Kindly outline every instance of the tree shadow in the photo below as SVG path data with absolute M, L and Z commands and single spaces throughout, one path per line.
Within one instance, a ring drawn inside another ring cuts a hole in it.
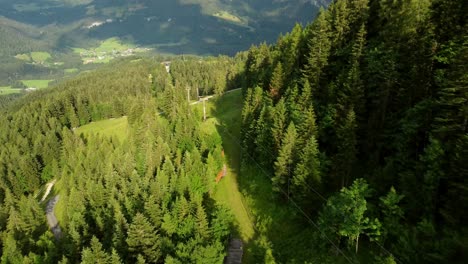
M 254 234 L 249 241 L 244 241 L 244 261 L 255 263 L 275 259 L 280 262 L 290 260 L 302 262 L 317 252 L 311 249 L 316 241 L 313 239 L 315 231 L 293 206 L 272 191 L 267 168 L 255 165 L 254 157 L 242 146 L 241 131 L 243 100 L 243 90 L 225 93 L 222 97 L 216 98 L 211 116 L 218 120 L 216 128 L 222 140 L 228 166 L 232 169 L 236 176 L 235 181 L 244 201 L 248 200 L 248 208 L 245 208 L 250 220 L 253 224 Z M 236 232 L 240 232 L 238 226 Z
M 215 99 L 215 108 L 210 114 L 219 121 L 216 127 L 218 134 L 221 136 L 225 153 L 225 157 L 227 164 L 231 169 L 234 175 L 227 175 L 227 177 L 235 177 L 234 181 L 237 185 L 238 190 L 241 194 L 241 200 L 253 229 L 253 234 L 250 239 L 244 242 L 244 255 L 243 260 L 247 263 L 254 263 L 264 261 L 268 250 L 263 244 L 257 225 L 256 220 L 249 208 L 246 208 L 245 199 L 243 195 L 252 191 L 251 184 L 248 179 L 243 179 L 242 170 L 242 155 L 244 155 L 241 142 L 241 113 L 243 105 L 243 98 L 241 90 L 235 90 Z M 241 238 L 241 233 L 240 226 L 234 226 L 233 238 Z M 257 207 L 254 200 L 254 207 Z

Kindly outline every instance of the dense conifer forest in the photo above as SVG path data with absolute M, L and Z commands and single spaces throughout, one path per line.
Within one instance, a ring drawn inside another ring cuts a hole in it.
M 215 204 L 209 195 L 214 183 L 211 177 L 222 167 L 220 137 L 204 136 L 200 131 L 200 113 L 187 114 L 185 86 L 178 85 L 195 81 L 183 78 L 183 72 L 173 80 L 162 65 L 148 61 L 116 63 L 111 67 L 83 75 L 51 89 L 29 94 L 8 104 L 2 111 L 0 121 L 2 125 L 0 158 L 1 196 L 2 263 L 122 263 L 154 263 L 158 262 L 181 263 L 195 262 L 221 263 L 225 254 L 225 245 L 232 223 L 232 216 L 227 208 Z M 60 196 L 59 208 L 55 210 L 63 233 L 58 242 L 48 229 L 45 213 L 37 197 L 41 192 L 41 186 L 54 178 L 59 180 L 55 188 Z M 75 134 L 75 128 L 98 120 L 128 116 L 129 129 L 123 141 L 113 137 Z M 234 66 L 234 60 L 226 58 L 213 63 L 218 72 Z M 216 75 L 205 79 L 205 87 L 225 90 L 215 85 Z M 190 62 L 174 60 L 174 66 L 182 69 Z M 209 59 L 194 59 L 191 63 L 211 65 Z M 198 74 L 203 74 L 209 66 L 199 68 Z M 201 89 L 204 94 L 213 91 Z M 190 68 L 194 74 L 198 71 Z
M 363 240 L 378 253 L 384 255 L 393 254 L 393 261 L 404 263 L 460 263 L 467 260 L 467 231 L 463 224 L 467 222 L 468 130 L 468 61 L 467 2 L 438 0 L 397 1 L 339 0 L 333 2 L 327 11 L 322 10 L 314 22 L 304 27 L 296 26 L 290 33 L 280 37 L 277 44 L 253 47 L 249 52 L 246 64 L 245 104 L 242 115 L 244 149 L 271 175 L 272 192 L 278 193 L 278 202 L 295 202 L 317 223 L 321 240 L 329 250 L 351 247 L 357 252 Z M 251 162 L 251 156 L 246 156 L 247 163 Z
M 214 179 L 226 162 L 224 151 L 234 149 L 239 153 L 238 184 L 254 234 L 244 247 L 245 263 L 465 263 L 468 258 L 468 230 L 464 225 L 468 220 L 468 28 L 467 24 L 468 2 L 461 0 L 335 0 L 327 10 L 321 10 L 314 21 L 304 26 L 296 25 L 290 33 L 280 36 L 276 44 L 255 46 L 232 57 L 172 57 L 169 73 L 159 60 L 143 58 L 117 61 L 92 72 L 82 73 L 51 88 L 22 95 L 0 96 L 0 250 L 2 263 L 223 263 L 230 238 L 238 236 L 242 225 L 236 217 L 234 206 L 217 202 L 213 195 L 218 187 Z M 215 95 L 213 113 L 242 104 L 238 114 L 214 125 L 218 131 L 209 130 L 200 109 L 192 104 L 197 96 Z M 80 129 L 103 120 L 124 121 L 124 128 L 110 133 L 80 133 Z M 231 104 L 221 101 L 225 92 L 242 87 L 240 100 Z M 49 203 L 55 199 L 57 203 L 53 210 L 60 228 L 50 228 Z M 53 186 L 51 194 L 41 199 L 48 186 Z

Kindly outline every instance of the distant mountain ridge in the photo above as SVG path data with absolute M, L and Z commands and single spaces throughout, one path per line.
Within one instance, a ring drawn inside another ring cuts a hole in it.
M 331 0 L 162 0 L 155 1 L 147 0 L 64 0 L 0 0 L 0 86 L 15 86 L 14 81 L 24 79 L 57 79 L 83 68 L 83 63 L 97 60 L 83 56 L 83 52 L 76 52 L 86 50 L 89 55 L 103 43 L 112 43 L 121 47 L 135 48 L 139 47 L 152 48 L 152 52 L 159 54 L 232 55 L 240 51 L 246 50 L 253 44 L 258 44 L 262 42 L 273 43 L 281 33 L 289 32 L 296 22 L 305 24 L 314 19 L 319 9 L 326 6 Z M 110 47 L 106 56 L 95 55 L 101 63 L 110 60 L 109 55 L 116 49 Z M 32 56 L 33 52 L 48 59 L 33 61 Z
M 252 44 L 264 41 L 271 42 L 275 41 L 279 33 L 289 31 L 296 22 L 304 23 L 314 18 L 319 8 L 327 5 L 331 0 L 295 0 L 287 1 L 277 0 L 273 1 L 261 0 L 250 1 L 242 0 L 235 1 L 221 0 L 167 0 L 151 1 L 147 0 L 125 1 L 119 0 L 115 1 L 71 0 L 62 1 L 52 0 L 24 1 L 0 0 L 0 16 L 34 27 L 38 31 L 42 28 L 46 28 L 47 38 L 54 38 L 59 40 L 51 46 L 55 49 L 63 48 L 68 45 L 80 46 L 89 39 L 105 39 L 111 37 L 118 37 L 127 39 L 139 45 L 154 45 L 163 53 L 231 54 L 247 48 Z M 37 35 L 34 29 L 30 29 L 30 34 Z M 78 35 L 80 42 L 75 43 Z M 2 26 L 11 26 L 8 22 Z

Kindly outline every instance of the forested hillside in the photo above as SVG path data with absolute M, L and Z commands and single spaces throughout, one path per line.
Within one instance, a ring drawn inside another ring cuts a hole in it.
M 183 65 L 204 65 L 185 68 L 194 74 L 202 74 L 212 65 L 218 68 L 214 73 L 226 76 L 229 68 L 235 68 L 235 60 L 229 58 L 219 59 L 223 66 L 209 62 L 216 59 L 185 58 L 172 62 L 182 69 L 173 71 L 176 77 L 172 78 L 161 64 L 147 61 L 117 63 L 98 71 L 81 75 L 54 88 L 29 94 L 13 102 L 2 101 L 0 148 L 0 218 L 2 262 L 7 263 L 189 263 L 221 263 L 226 253 L 225 248 L 233 220 L 228 209 L 215 203 L 209 194 L 213 190 L 214 178 L 222 166 L 222 148 L 219 136 L 200 133 L 201 114 L 187 105 L 185 85 L 188 81 L 197 82 L 196 78 L 186 79 Z M 99 120 L 123 117 L 128 124 L 127 131 L 113 131 L 118 135 L 81 134 L 77 128 Z M 46 182 L 56 182 L 52 196 L 59 201 L 55 212 L 62 232 L 55 237 L 47 225 L 45 203 L 40 201 Z M 226 89 L 207 80 L 201 92 Z M 205 76 L 214 81 L 217 76 Z
M 462 263 L 467 261 L 468 233 L 464 225 L 467 221 L 468 202 L 468 133 L 468 38 L 467 25 L 468 3 L 462 0 L 415 0 L 411 1 L 335 0 L 327 11 L 322 10 L 314 22 L 304 27 L 296 26 L 291 33 L 281 36 L 275 45 L 260 45 L 250 49 L 246 65 L 242 134 L 245 151 L 245 169 L 258 164 L 271 175 L 272 187 L 271 192 L 278 193 L 276 202 L 297 205 L 306 225 L 306 217 L 310 217 L 317 225 L 315 236 L 323 250 L 340 255 L 349 248 L 358 253 L 362 244 L 376 256 L 389 256 L 398 263 Z
M 280 36 L 275 45 L 261 44 L 235 56 L 203 57 L 187 56 L 146 59 L 134 57 L 114 61 L 98 70 L 82 73 L 52 87 L 22 95 L 12 94 L 0 97 L 0 243 L 1 263 L 223 263 L 229 239 L 238 236 L 244 240 L 244 262 L 250 263 L 466 263 L 468 258 L 468 231 L 466 227 L 468 206 L 468 3 L 463 0 L 335 0 L 327 10 L 321 10 L 315 21 L 304 26 L 296 25 L 291 32 Z M 190 5 L 209 3 L 198 11 L 232 20 L 228 13 L 211 14 L 215 7 L 232 5 L 224 1 L 183 0 Z M 28 48 L 15 44 L 29 41 L 20 38 L 0 41 L 24 53 Z M 94 1 L 64 1 L 67 6 L 83 8 Z M 197 96 L 216 95 L 208 102 L 196 105 Z M 215 180 L 221 170 L 228 173 L 219 185 Z M 201 110 L 206 103 L 210 117 L 205 122 Z M 19 5 L 23 11 L 42 7 L 35 5 Z M 222 96 L 226 91 L 240 87 L 237 91 Z M 225 22 L 239 28 L 238 21 Z M 278 6 L 288 1 L 274 1 Z
M 328 5 L 331 0 L 290 0 L 286 1 L 252 0 L 227 1 L 223 0 L 142 0 L 135 1 L 111 0 L 69 0 L 65 1 L 51 0 L 0 0 L 0 97 L 10 88 L 18 88 L 15 92 L 22 92 L 18 89 L 31 87 L 40 88 L 35 85 L 23 85 L 25 80 L 54 80 L 59 81 L 73 76 L 82 71 L 93 70 L 99 66 L 113 60 L 135 55 L 142 56 L 166 56 L 180 54 L 188 54 L 204 56 L 233 55 L 263 41 L 274 42 L 280 33 L 289 31 L 296 22 L 305 23 L 315 17 L 319 8 Z

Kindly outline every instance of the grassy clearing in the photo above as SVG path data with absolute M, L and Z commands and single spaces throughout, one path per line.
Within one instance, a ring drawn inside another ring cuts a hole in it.
M 231 22 L 236 23 L 242 23 L 242 20 L 238 17 L 226 11 L 220 11 L 212 15 L 214 16 L 221 19 Z
M 89 51 L 83 48 L 72 48 L 73 52 L 80 54 L 81 53 L 82 53 Z
M 237 184 L 237 180 L 240 167 L 240 161 L 239 150 L 231 141 L 223 140 L 223 144 L 228 168 L 227 176 L 218 183 L 213 194 L 214 199 L 218 202 L 226 205 L 230 207 L 236 219 L 236 226 L 238 233 L 237 235 L 245 241 L 248 242 L 252 240 L 255 233 L 252 220 L 250 218 L 242 200 L 243 199 Z M 213 99 L 207 103 L 207 114 L 208 118 L 202 127 L 202 131 L 208 134 L 219 133 L 219 127 L 221 124 L 221 119 L 236 117 L 240 117 L 240 110 L 239 103 L 241 100 L 240 93 L 236 92 L 225 95 L 217 100 L 224 102 L 217 108 Z M 240 133 L 238 122 L 233 122 L 237 127 L 235 133 Z M 202 111 L 202 103 L 195 106 L 200 111 Z
M 107 63 L 114 59 L 114 58 L 133 55 L 134 53 L 143 52 L 147 50 L 143 48 L 137 48 L 132 44 L 124 43 L 118 38 L 114 37 L 105 40 L 97 47 L 89 49 L 77 48 L 73 48 L 73 52 L 80 54 L 84 64 L 93 63 Z
M 12 88 L 9 86 L 5 87 L 0 87 L 0 96 L 3 95 L 13 94 L 17 93 L 21 93 L 23 91 L 22 89 Z
M 117 38 L 109 38 L 102 42 L 99 47 L 96 48 L 96 52 L 111 52 L 115 50 L 116 51 L 123 51 L 133 47 L 132 45 L 124 44 Z
M 93 135 L 99 135 L 109 137 L 116 137 L 122 141 L 127 137 L 128 133 L 128 121 L 126 116 L 119 118 L 115 118 L 93 122 L 89 124 L 80 127 L 75 130 L 75 134 L 83 134 L 84 136 Z
M 32 87 L 40 89 L 42 88 L 46 88 L 50 85 L 48 84 L 54 80 L 21 80 L 22 83 L 28 87 Z
M 75 73 L 79 71 L 79 69 L 77 68 L 67 68 L 69 69 L 64 69 L 64 72 L 68 74 Z
M 202 131 L 208 134 L 219 133 L 223 139 L 223 147 L 225 152 L 226 164 L 228 169 L 227 174 L 216 186 L 213 197 L 217 202 L 227 205 L 232 211 L 236 220 L 235 224 L 237 233 L 233 235 L 240 238 L 246 243 L 244 247 L 249 249 L 255 238 L 256 234 L 254 222 L 252 218 L 249 214 L 249 208 L 246 208 L 243 196 L 239 189 L 238 183 L 240 168 L 240 150 L 235 141 L 231 139 L 224 134 L 225 129 L 220 127 L 226 125 L 224 121 L 228 120 L 229 131 L 237 136 L 240 136 L 240 116 L 242 107 L 241 104 L 241 90 L 224 95 L 219 98 L 212 98 L 207 104 L 207 120 L 202 127 Z M 251 257 L 246 250 L 243 258 L 248 264 Z M 195 106 L 201 113 L 203 105 L 200 103 Z
M 29 54 L 18 54 L 14 57 L 20 60 L 26 61 L 30 62 L 28 61 L 31 61 L 31 58 Z
M 47 52 L 31 52 L 31 57 L 33 61 L 39 63 L 44 62 L 51 58 L 51 54 Z
M 62 229 L 62 231 L 64 231 L 65 227 L 59 223 L 64 223 L 65 213 L 67 210 L 66 205 L 63 201 L 62 196 L 57 203 L 54 209 L 54 213 L 58 221 L 58 222 Z M 55 195 L 59 195 L 64 193 L 64 185 L 63 187 L 64 182 L 62 179 L 58 179 L 56 183 L 53 188 L 49 197 L 54 197 Z
M 317 238 L 317 231 L 290 202 L 273 192 L 269 173 L 251 160 L 250 165 L 240 166 L 241 156 L 249 158 L 250 153 L 244 152 L 240 145 L 241 103 L 241 91 L 239 90 L 224 95 L 216 100 L 211 100 L 208 105 L 208 119 L 205 124 L 207 133 L 216 129 L 222 138 L 229 170 L 228 176 L 223 179 L 217 186 L 214 195 L 215 199 L 228 205 L 235 214 L 238 225 L 239 235 L 245 241 L 243 262 L 248 263 L 300 263 L 324 263 L 345 263 L 346 260 L 335 255 L 325 254 L 313 250 L 319 244 L 328 243 L 322 238 L 319 242 Z M 345 253 L 349 256 L 353 254 L 349 252 Z M 201 110 L 201 104 L 197 105 Z

